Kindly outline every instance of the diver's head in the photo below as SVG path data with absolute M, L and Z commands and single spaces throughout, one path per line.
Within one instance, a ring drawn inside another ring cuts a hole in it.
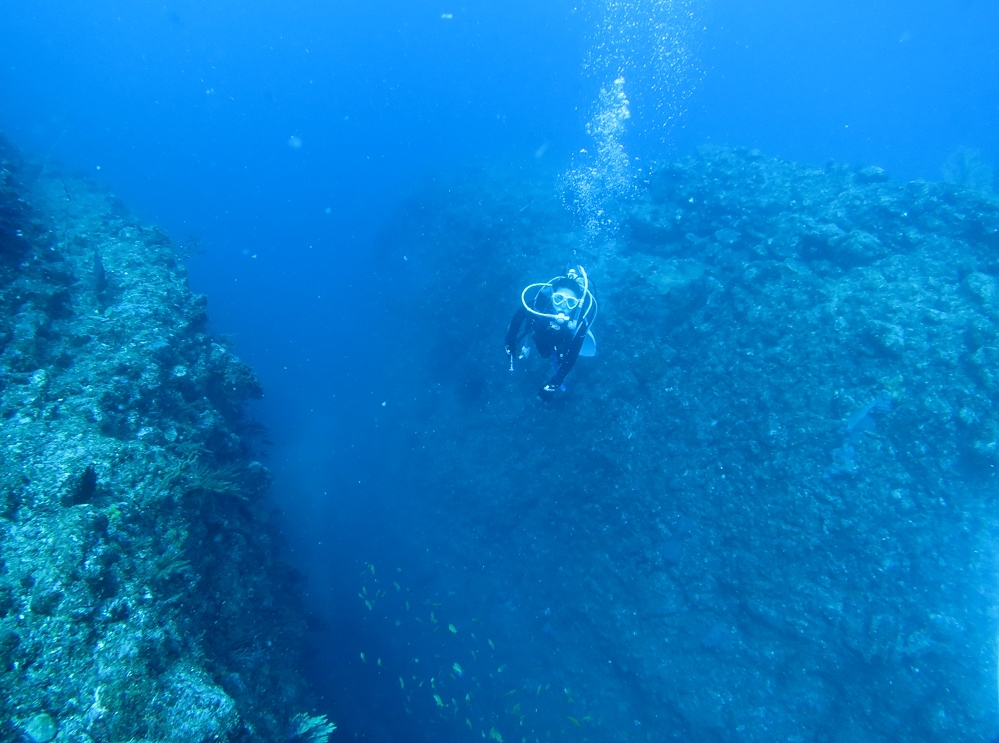
M 581 291 L 576 287 L 564 283 L 553 287 L 551 298 L 552 304 L 558 319 L 561 322 L 565 322 L 571 319 L 574 313 L 579 306 L 581 299 Z

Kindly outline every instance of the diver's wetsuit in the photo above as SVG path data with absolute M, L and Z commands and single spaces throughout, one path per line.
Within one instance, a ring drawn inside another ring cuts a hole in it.
M 551 358 L 553 353 L 557 354 L 556 368 L 547 386 L 553 389 L 559 388 L 576 361 L 586 337 L 588 326 L 586 320 L 580 320 L 577 330 L 569 330 L 568 323 L 560 324 L 552 319 L 531 314 L 522 306 L 514 314 L 505 338 L 506 347 L 511 353 L 515 353 L 521 340 L 529 334 L 533 334 L 535 345 L 540 355 L 546 359 Z M 555 314 L 549 299 L 548 307 L 543 310 L 546 314 Z

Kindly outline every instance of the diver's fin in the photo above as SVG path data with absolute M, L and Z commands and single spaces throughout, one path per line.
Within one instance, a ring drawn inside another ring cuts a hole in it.
M 595 339 L 591 331 L 588 330 L 584 339 L 583 343 L 578 356 L 585 357 L 591 357 L 596 355 L 596 344 Z

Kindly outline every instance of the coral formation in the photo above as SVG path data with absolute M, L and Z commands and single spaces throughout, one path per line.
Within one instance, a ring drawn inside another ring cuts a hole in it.
M 276 560 L 262 496 L 270 479 L 266 469 L 255 460 L 245 434 L 244 403 L 261 392 L 253 372 L 206 331 L 206 301 L 188 290 L 185 270 L 164 232 L 140 225 L 114 197 L 89 180 L 41 172 L 0 141 L 0 571 L 0 739 L 37 741 L 205 741 L 286 739 L 303 692 L 295 671 L 302 631 L 286 567 Z
M 519 671 L 506 670 L 505 686 L 573 691 L 570 707 L 539 694 L 524 728 L 569 735 L 585 710 L 602 723 L 604 739 L 772 740 L 982 740 L 994 736 L 997 515 L 993 496 L 999 449 L 999 202 L 984 192 L 945 183 L 895 183 L 880 167 L 808 167 L 765 157 L 757 151 L 706 148 L 688 159 L 658 165 L 631 203 L 612 251 L 588 246 L 544 185 L 471 170 L 424 189 L 400 215 L 384 257 L 405 274 L 396 291 L 414 289 L 400 334 L 429 352 L 421 369 L 412 358 L 397 382 L 400 398 L 420 401 L 386 413 L 401 433 L 398 461 L 415 489 L 437 495 L 433 513 L 446 514 L 449 534 L 434 547 L 438 562 L 454 566 L 431 589 L 456 623 L 478 616 L 500 646 L 520 648 Z M 569 261 L 585 263 L 601 301 L 598 356 L 578 363 L 566 396 L 547 407 L 535 399 L 537 369 L 509 373 L 501 347 L 503 330 L 522 286 Z M 473 322 L 443 322 L 460 286 L 486 290 L 496 301 L 477 304 Z M 452 725 L 427 699 L 424 719 Z

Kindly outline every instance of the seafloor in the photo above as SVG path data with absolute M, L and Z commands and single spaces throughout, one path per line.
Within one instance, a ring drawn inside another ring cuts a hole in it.
M 304 714 L 303 689 L 297 673 L 303 627 L 288 570 L 274 556 L 272 527 L 262 500 L 270 474 L 253 456 L 243 403 L 261 393 L 256 377 L 221 341 L 206 334 L 206 300 L 190 292 L 178 251 L 162 231 L 141 226 L 115 198 L 91 180 L 46 172 L 24 161 L 0 139 L 0 595 L 0 740 L 21 742 L 212 741 L 324 740 L 329 726 Z
M 379 430 L 396 431 L 401 500 L 431 498 L 434 505 L 418 531 L 442 569 L 437 577 L 398 592 L 370 575 L 361 594 L 372 638 L 380 636 L 384 669 L 358 663 L 357 673 L 384 674 L 399 704 L 432 739 L 557 740 L 826 741 L 983 741 L 999 729 L 996 682 L 999 396 L 999 206 L 996 196 L 945 183 L 895 183 L 879 168 L 808 167 L 765 157 L 756 151 L 708 148 L 689 158 L 655 167 L 632 198 L 606 206 L 620 230 L 589 244 L 546 184 L 525 185 L 524 175 L 471 170 L 433 180 L 408 203 L 384 238 L 384 288 L 393 298 L 398 348 L 415 349 L 387 389 Z M 509 371 L 502 338 L 523 286 L 562 273 L 568 261 L 586 265 L 600 303 L 596 358 L 580 360 L 555 402 L 537 399 L 550 365 L 532 356 Z

